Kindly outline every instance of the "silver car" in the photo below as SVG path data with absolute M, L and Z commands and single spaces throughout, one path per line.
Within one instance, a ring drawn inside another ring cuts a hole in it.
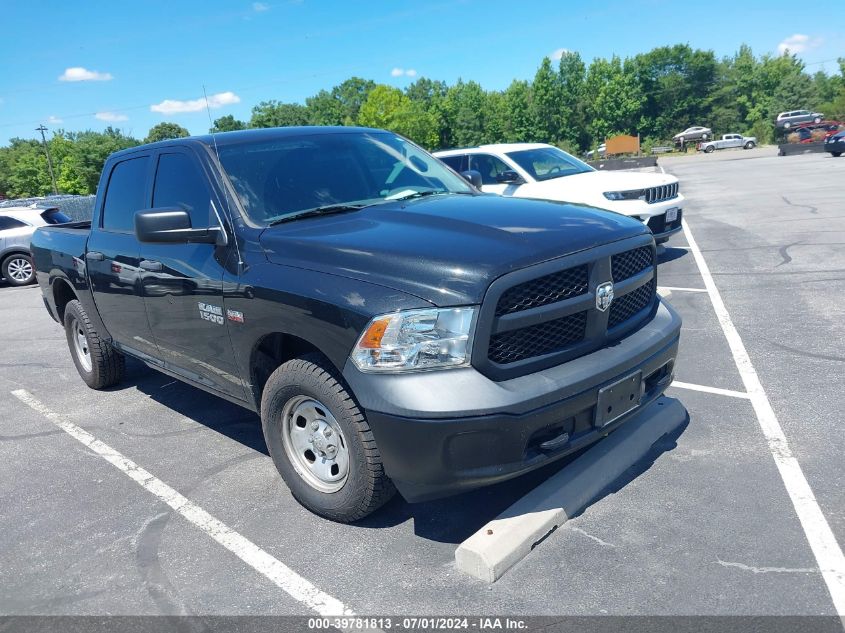
M 56 207 L 49 208 L 30 206 L 28 207 L 12 207 L 0 208 L 0 274 L 12 286 L 22 286 L 35 282 L 35 273 L 30 253 L 30 243 L 32 235 L 37 227 L 49 224 L 57 224 L 72 221 Z
M 797 124 L 810 122 L 819 123 L 823 120 L 825 114 L 806 110 L 793 110 L 795 111 L 782 112 L 777 115 L 776 122 L 776 127 L 785 129 L 789 129 L 793 126 Z

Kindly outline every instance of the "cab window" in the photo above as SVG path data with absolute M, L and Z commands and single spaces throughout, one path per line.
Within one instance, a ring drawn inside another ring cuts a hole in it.
M 182 209 L 190 214 L 192 228 L 205 228 L 211 225 L 210 195 L 205 178 L 189 155 L 182 153 L 166 153 L 159 156 L 153 191 L 153 208 L 171 208 Z
M 145 156 L 118 162 L 112 170 L 107 187 L 103 209 L 102 226 L 103 230 L 118 232 L 134 232 L 134 216 L 136 212 L 147 207 L 145 196 L 147 171 L 149 160 L 149 156 Z

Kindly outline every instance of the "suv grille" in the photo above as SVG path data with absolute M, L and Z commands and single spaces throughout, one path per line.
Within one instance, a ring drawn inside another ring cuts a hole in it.
M 504 293 L 499 300 L 496 309 L 496 317 L 560 301 L 586 293 L 588 281 L 588 268 L 586 264 L 544 276 L 515 286 Z
M 493 283 L 481 311 L 476 339 L 480 353 L 473 361 L 477 368 L 496 379 L 522 375 L 587 354 L 606 345 L 609 339 L 622 337 L 643 323 L 653 312 L 647 309 L 656 306 L 656 257 L 652 237 L 648 236 L 628 239 L 628 248 L 619 244 L 602 246 L 567 258 L 573 263 L 561 270 L 554 270 L 555 262 L 537 265 L 537 277 L 527 278 L 527 271 L 518 271 L 505 276 Z M 595 288 L 609 280 L 614 281 L 616 296 L 608 309 L 602 312 L 596 305 Z M 518 279 L 513 285 L 508 285 L 508 279 Z
M 647 203 L 651 204 L 671 199 L 677 197 L 679 189 L 679 185 L 677 182 L 672 184 L 649 188 L 644 190 L 645 199 Z

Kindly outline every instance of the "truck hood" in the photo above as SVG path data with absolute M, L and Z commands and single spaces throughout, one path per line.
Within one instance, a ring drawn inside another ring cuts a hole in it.
M 267 228 L 259 240 L 271 263 L 314 270 L 377 284 L 414 295 L 439 306 L 474 304 L 480 303 L 487 288 L 494 279 L 510 271 L 600 245 L 648 232 L 642 223 L 618 214 L 585 206 L 484 195 L 447 195 L 402 202 L 385 203 L 351 213 L 308 218 Z

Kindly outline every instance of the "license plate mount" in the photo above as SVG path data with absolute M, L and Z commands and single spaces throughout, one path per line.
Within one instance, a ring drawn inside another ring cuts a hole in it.
M 666 211 L 665 218 L 665 222 L 668 223 L 673 222 L 677 219 L 678 215 L 678 208 L 671 208 Z
M 639 406 L 642 396 L 642 371 L 637 371 L 599 390 L 596 408 L 595 426 L 599 428 L 606 426 Z

